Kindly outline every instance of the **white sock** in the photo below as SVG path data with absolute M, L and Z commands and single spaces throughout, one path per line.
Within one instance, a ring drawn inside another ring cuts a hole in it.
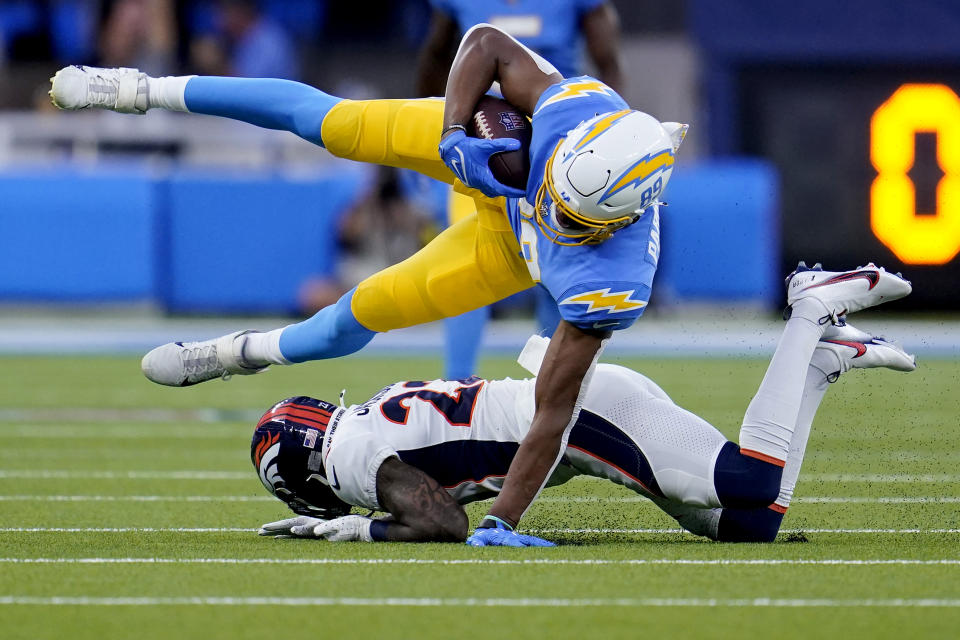
M 818 322 L 827 312 L 823 304 L 814 298 L 804 298 L 793 304 L 792 316 L 788 321 L 761 385 L 746 411 L 740 433 L 739 442 L 742 451 L 747 454 L 756 453 L 759 458 L 774 462 L 785 462 L 789 455 L 790 447 L 802 400 L 808 366 L 825 327 Z
M 148 108 L 160 108 L 173 111 L 188 112 L 184 98 L 185 89 L 188 81 L 195 76 L 171 76 L 156 78 L 146 76 L 149 89 L 148 96 Z
M 807 373 L 797 420 L 783 472 L 779 496 L 775 503 L 785 509 L 789 507 L 800 471 L 807 443 L 815 415 L 829 386 L 828 376 L 839 369 L 832 363 L 823 363 L 824 357 L 836 359 L 833 353 L 826 350 L 820 350 L 815 352 Z
M 241 350 L 243 360 L 253 366 L 260 367 L 272 364 L 288 365 L 292 363 L 282 356 L 279 346 L 279 342 L 283 327 L 269 332 L 257 332 L 246 334 L 240 337 L 244 340 Z

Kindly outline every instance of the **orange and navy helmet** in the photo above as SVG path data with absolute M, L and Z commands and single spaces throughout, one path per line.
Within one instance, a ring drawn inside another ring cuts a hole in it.
M 326 479 L 322 456 L 322 448 L 325 432 L 332 419 L 341 410 L 333 404 L 305 396 L 287 398 L 271 407 L 258 422 L 251 443 L 251 460 L 264 487 L 298 514 L 328 519 L 348 514 L 352 506 L 337 498 Z

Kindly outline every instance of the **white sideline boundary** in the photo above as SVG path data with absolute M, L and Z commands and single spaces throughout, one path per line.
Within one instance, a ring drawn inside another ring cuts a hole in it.
M 400 558 L 168 558 L 153 557 L 133 558 L 104 558 L 37 557 L 33 558 L 0 558 L 0 564 L 109 565 L 352 565 L 500 565 L 521 566 L 525 565 L 548 566 L 632 566 L 658 565 L 679 566 L 960 566 L 960 558 L 928 559 L 714 559 L 652 558 L 628 559 L 561 559 L 557 558 L 503 559 L 470 558 L 462 559 Z
M 289 325 L 290 317 L 252 318 L 232 317 L 208 320 L 194 318 L 170 319 L 140 314 L 123 315 L 112 312 L 108 316 L 66 317 L 42 313 L 22 314 L 0 318 L 0 354 L 126 354 L 140 356 L 157 345 L 177 340 L 210 338 L 246 327 L 265 329 Z M 749 310 L 745 312 L 721 305 L 704 314 L 702 309 L 677 307 L 681 312 L 645 317 L 642 324 L 619 333 L 606 350 L 607 358 L 626 356 L 664 357 L 726 357 L 769 358 L 782 332 L 782 322 Z M 960 326 L 954 322 L 913 317 L 897 318 L 868 314 L 863 322 L 874 334 L 903 338 L 905 350 L 920 356 L 955 357 L 960 353 Z M 438 322 L 379 334 L 361 352 L 361 357 L 422 356 L 438 357 L 442 352 L 444 344 L 443 324 Z M 529 321 L 493 321 L 484 334 L 484 353 L 515 357 L 533 330 Z
M 741 599 L 664 598 L 573 599 L 553 598 L 546 599 L 534 598 L 459 599 L 455 598 L 333 598 L 311 597 L 292 598 L 272 597 L 61 597 L 0 596 L 0 605 L 81 606 L 285 606 L 420 607 L 546 607 L 555 608 L 584 607 L 759 607 L 782 608 L 953 608 L 960 607 L 960 599 L 777 599 L 763 598 Z
M 276 502 L 276 497 L 264 495 L 192 495 L 186 496 L 164 495 L 0 495 L 0 502 L 18 502 L 22 501 L 41 502 Z M 806 496 L 793 499 L 792 503 L 813 504 L 952 504 L 960 503 L 960 497 L 954 496 Z M 641 503 L 650 502 L 647 498 L 640 496 L 614 497 L 547 496 L 538 498 L 536 502 L 557 504 L 576 503 Z
M 225 527 L 140 527 L 129 526 L 125 527 L 0 527 L 0 533 L 252 533 L 257 532 L 259 528 Z M 815 534 L 884 534 L 899 535 L 922 534 L 960 534 L 960 528 L 908 529 L 848 528 L 804 528 L 802 529 L 781 529 L 779 533 L 788 534 L 796 533 Z M 521 529 L 524 533 L 537 534 L 687 534 L 685 530 L 677 528 L 555 528 L 535 529 Z

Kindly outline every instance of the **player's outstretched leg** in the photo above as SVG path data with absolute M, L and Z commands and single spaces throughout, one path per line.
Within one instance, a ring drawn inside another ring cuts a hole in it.
M 287 80 L 191 76 L 151 77 L 133 68 L 100 68 L 75 65 L 61 69 L 51 80 L 50 95 L 55 106 L 67 110 L 98 108 L 133 114 L 143 114 L 151 108 L 215 115 L 243 121 L 265 128 L 290 131 L 311 142 L 324 146 L 321 136 L 322 122 L 331 108 L 342 100 L 304 84 Z
M 786 280 L 789 318 L 780 341 L 757 393 L 747 409 L 740 434 L 741 454 L 781 467 L 786 460 L 798 414 L 808 365 L 827 326 L 839 323 L 841 316 L 908 295 L 912 289 L 908 281 L 872 264 L 847 272 L 828 272 L 817 266 L 811 269 L 800 263 L 797 270 L 790 274 Z
M 827 327 L 813 354 L 808 368 L 796 425 L 783 471 L 779 493 L 775 502 L 767 507 L 749 509 L 733 508 L 723 509 L 717 519 L 716 540 L 732 542 L 766 542 L 773 541 L 790 504 L 799 475 L 814 417 L 830 384 L 837 381 L 841 375 L 855 368 L 884 368 L 908 372 L 916 368 L 915 358 L 892 342 L 859 330 L 844 322 L 841 316 L 839 325 Z
M 151 77 L 132 68 L 111 69 L 76 65 L 59 70 L 52 80 L 51 99 L 58 108 L 70 110 L 98 108 L 139 115 L 153 108 L 220 116 L 275 130 L 286 130 L 325 148 L 335 156 L 362 162 L 411 169 L 433 178 L 452 184 L 454 177 L 438 154 L 437 147 L 442 129 L 443 101 L 439 99 L 353 101 L 341 99 L 304 84 L 288 80 L 192 76 Z
M 148 379 L 159 384 L 181 387 L 232 375 L 247 375 L 262 372 L 271 364 L 292 364 L 309 360 L 333 358 L 356 352 L 368 343 L 376 333 L 357 322 L 351 309 L 351 302 L 355 289 L 343 296 L 336 304 L 326 307 L 305 321 L 268 332 L 241 331 L 205 341 L 168 343 L 152 350 L 141 360 L 142 371 Z
M 808 368 L 818 344 L 828 327 L 840 323 L 842 315 L 908 295 L 911 289 L 909 282 L 872 264 L 847 272 L 826 272 L 818 265 L 811 269 L 802 264 L 786 280 L 788 295 L 788 321 L 761 385 L 745 414 L 740 433 L 739 446 L 729 442 L 717 457 L 713 482 L 722 507 L 752 509 L 771 506 L 779 494 L 785 465 L 790 453 L 809 375 Z

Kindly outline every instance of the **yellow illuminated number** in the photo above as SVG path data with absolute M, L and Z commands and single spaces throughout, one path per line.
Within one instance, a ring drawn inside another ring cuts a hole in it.
M 960 98 L 947 86 L 936 84 L 904 84 L 874 112 L 871 123 L 871 162 L 879 174 L 872 183 L 870 198 L 871 229 L 876 237 L 905 264 L 946 264 L 960 252 Z M 915 209 L 915 185 L 907 174 L 914 164 L 914 137 L 917 132 L 937 134 L 937 162 L 944 175 L 936 188 L 936 210 L 933 215 L 917 215 Z

